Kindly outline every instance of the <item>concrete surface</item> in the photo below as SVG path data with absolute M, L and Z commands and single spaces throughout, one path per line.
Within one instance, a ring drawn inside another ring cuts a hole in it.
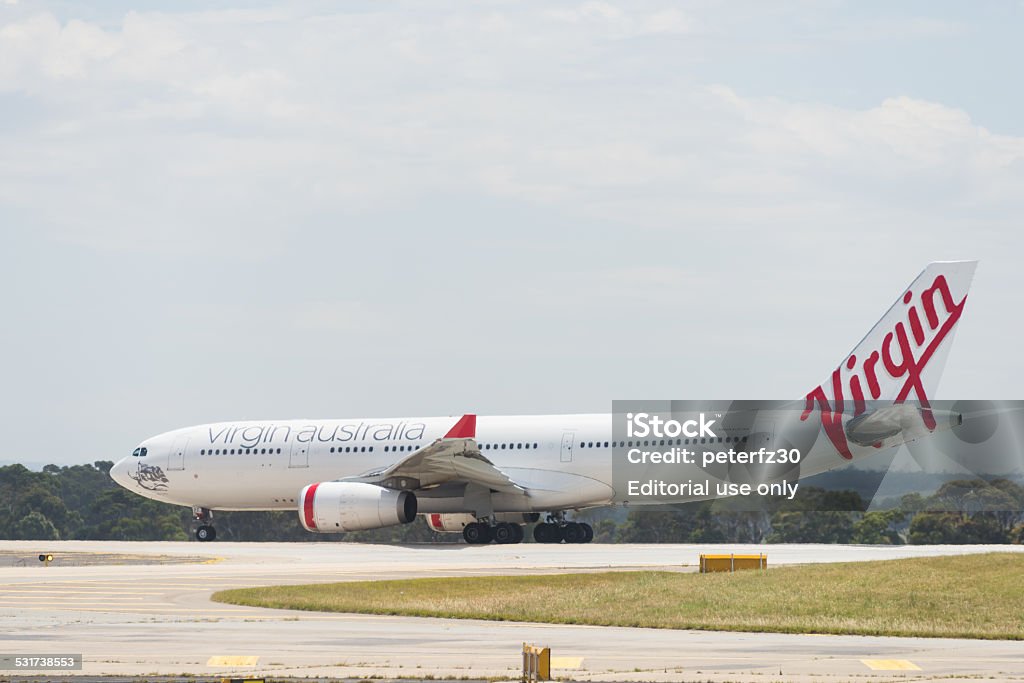
M 582 680 L 857 681 L 988 678 L 995 680 L 1024 680 L 1024 642 L 706 632 L 528 624 L 264 610 L 209 602 L 211 592 L 229 587 L 403 577 L 664 568 L 692 571 L 701 552 L 767 552 L 770 564 L 860 560 L 999 551 L 1023 552 L 1022 546 L 948 546 L 878 547 L 797 545 L 741 546 L 652 545 L 381 546 L 337 543 L 211 543 L 24 542 L 0 541 L 0 553 L 34 558 L 40 553 L 100 553 L 116 562 L 119 554 L 132 559 L 129 564 L 42 567 L 38 562 L 0 568 L 0 653 L 82 653 L 85 675 L 192 675 L 215 677 L 237 675 L 355 677 L 516 677 L 522 641 L 551 646 L 558 677 Z M 141 555 L 157 558 L 205 556 L 201 563 L 139 565 Z

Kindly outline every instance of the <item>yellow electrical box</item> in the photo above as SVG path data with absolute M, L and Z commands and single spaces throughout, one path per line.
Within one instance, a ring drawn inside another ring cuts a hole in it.
M 530 683 L 536 681 L 550 681 L 550 648 L 546 647 L 539 647 L 523 643 L 522 659 L 523 663 L 522 678 L 523 683 Z
M 756 569 L 765 570 L 767 566 L 767 555 L 763 554 L 753 555 L 719 554 L 700 554 L 700 573 L 723 572 L 731 572 L 748 569 Z

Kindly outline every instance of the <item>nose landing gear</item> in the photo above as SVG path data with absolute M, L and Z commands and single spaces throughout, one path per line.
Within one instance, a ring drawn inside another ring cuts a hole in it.
M 198 507 L 193 507 L 193 534 L 197 541 L 204 542 L 214 541 L 216 537 L 216 532 L 215 528 L 212 524 L 212 511 L 206 508 Z

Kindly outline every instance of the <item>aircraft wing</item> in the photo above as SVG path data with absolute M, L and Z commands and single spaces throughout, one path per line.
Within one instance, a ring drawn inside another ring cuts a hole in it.
M 483 456 L 475 440 L 476 415 L 468 414 L 463 416 L 445 436 L 410 454 L 402 460 L 383 470 L 345 480 L 373 483 L 390 488 L 409 490 L 425 488 L 451 482 L 474 483 L 494 491 L 525 494 L 527 490 L 514 481 Z

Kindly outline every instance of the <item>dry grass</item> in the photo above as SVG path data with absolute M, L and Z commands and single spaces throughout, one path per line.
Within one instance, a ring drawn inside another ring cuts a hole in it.
M 448 578 L 270 587 L 222 591 L 213 596 L 215 600 L 243 605 L 305 610 L 512 621 L 686 629 L 1004 639 L 1024 640 L 1024 554 L 993 554 L 872 562 L 778 567 L 770 570 L 708 575 L 662 572 L 624 572 L 531 576 Z

